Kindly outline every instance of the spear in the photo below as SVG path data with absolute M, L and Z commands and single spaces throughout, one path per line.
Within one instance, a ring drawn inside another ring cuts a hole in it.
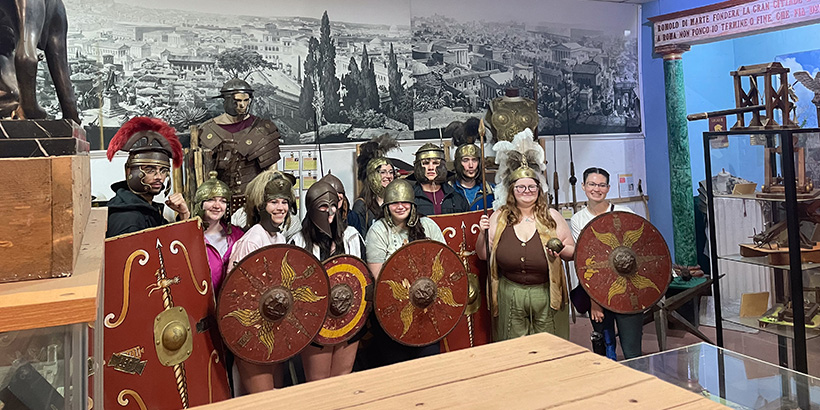
M 481 170 L 482 180 L 482 187 L 481 189 L 483 201 L 483 214 L 488 216 L 487 205 L 487 195 L 486 172 L 486 159 L 485 154 L 484 141 L 486 130 L 483 119 L 481 118 L 478 131 L 480 139 Z M 490 251 L 488 229 L 484 229 L 485 245 L 485 250 L 487 270 L 488 276 L 491 270 L 490 263 Z M 488 294 L 488 301 L 491 293 L 488 288 L 487 296 Z
M 554 168 L 553 179 L 554 201 L 555 210 L 559 210 L 559 175 L 557 169 L 557 137 L 554 133 L 553 137 L 554 155 Z
M 569 182 L 572 188 L 572 207 L 574 213 L 577 209 L 577 202 L 576 187 L 577 179 L 575 175 L 575 171 L 573 157 L 572 144 L 570 126 L 569 101 L 569 94 L 567 86 L 567 82 L 565 78 L 564 85 L 566 97 L 566 105 L 565 109 L 567 126 L 567 131 L 569 147 L 570 161 L 570 175 Z

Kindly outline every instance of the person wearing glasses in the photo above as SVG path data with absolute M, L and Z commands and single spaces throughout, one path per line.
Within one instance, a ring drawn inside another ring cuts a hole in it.
M 163 216 L 164 205 L 152 200 L 164 190 L 167 196 L 170 189 L 170 173 L 172 162 L 175 169 L 182 165 L 182 148 L 174 129 L 160 119 L 145 117 L 134 117 L 123 125 L 112 139 L 107 150 L 107 156 L 110 162 L 118 150 L 129 152 L 125 167 L 126 180 L 114 183 L 111 188 L 116 194 L 108 203 L 108 222 L 106 238 L 140 231 L 149 228 L 161 226 L 167 222 Z M 178 220 L 188 219 L 191 214 L 181 193 L 175 193 L 167 197 L 165 203 L 169 208 L 178 213 Z
M 590 300 L 590 317 L 594 331 L 602 334 L 606 343 L 606 356 L 614 360 L 616 359 L 615 325 L 617 325 L 622 350 L 625 359 L 641 356 L 641 345 L 643 322 L 643 313 L 631 314 L 621 314 L 605 309 L 593 300 Z M 607 212 L 615 211 L 634 212 L 629 208 L 611 203 L 606 198 L 610 188 L 610 176 L 608 172 L 601 168 L 592 167 L 584 170 L 582 187 L 588 199 L 586 207 L 582 209 L 573 216 L 570 223 L 573 238 L 577 239 L 584 227 L 597 216 Z
M 383 265 L 392 254 L 407 243 L 423 239 L 431 239 L 445 244 L 445 240 L 441 230 L 436 223 L 429 218 L 420 215 L 414 202 L 414 193 L 412 183 L 403 179 L 395 179 L 384 190 L 384 217 L 376 221 L 368 232 L 365 242 L 366 256 L 369 270 L 377 281 Z M 435 343 L 427 346 L 417 347 L 405 346 L 391 339 L 373 319 L 371 330 L 374 339 L 369 354 L 370 367 L 378 367 L 439 353 L 439 344 Z
M 517 136 L 513 145 L 519 145 L 518 149 L 511 149 L 509 153 L 497 151 L 500 164 L 499 174 L 503 185 L 496 189 L 496 210 L 491 217 L 482 216 L 479 226 L 482 230 L 477 239 L 476 249 L 479 259 L 486 259 L 485 231 L 489 237 L 490 249 L 490 310 L 495 319 L 494 340 L 506 340 L 537 333 L 546 332 L 569 339 L 568 295 L 562 260 L 572 260 L 575 244 L 565 219 L 555 210 L 550 208 L 545 190 L 547 185 L 541 168 L 544 164 L 543 149 L 532 141 L 532 133 L 522 137 Z M 551 238 L 558 238 L 564 246 L 557 254 L 546 246 Z

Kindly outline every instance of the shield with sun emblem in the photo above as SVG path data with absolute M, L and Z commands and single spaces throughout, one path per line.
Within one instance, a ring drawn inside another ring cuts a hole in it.
M 397 250 L 384 264 L 378 279 L 375 291 L 375 314 L 382 327 L 388 335 L 399 343 L 410 346 L 424 346 L 437 342 L 448 334 L 456 325 L 463 315 L 468 302 L 468 280 L 467 273 L 461 260 L 455 252 L 444 244 L 430 240 L 420 240 L 405 245 Z
M 371 295 L 366 294 L 373 285 L 373 280 L 365 262 L 356 256 L 344 254 L 333 257 L 324 262 L 324 266 L 330 281 L 330 291 L 328 315 L 316 339 L 317 343 L 327 346 L 339 344 L 347 341 L 358 334 L 364 325 L 372 307 Z
M 591 298 L 604 307 L 616 313 L 635 313 L 640 312 L 654 305 L 665 293 L 671 280 L 671 259 L 669 249 L 661 234 L 649 221 L 632 213 L 616 211 L 603 214 L 591 220 L 581 232 L 576 243 L 575 264 L 578 279 Z
M 321 328 L 327 314 L 329 289 L 328 278 L 321 263 L 313 255 L 301 248 L 290 245 L 280 244 L 261 248 L 242 259 L 224 280 L 217 302 L 217 321 L 221 335 L 230 350 L 244 360 L 259 364 L 282 362 L 297 354 L 315 338 Z

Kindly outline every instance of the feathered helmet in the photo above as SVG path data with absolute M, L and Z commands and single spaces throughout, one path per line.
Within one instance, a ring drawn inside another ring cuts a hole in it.
M 507 196 L 516 181 L 523 178 L 531 178 L 537 181 L 541 190 L 545 192 L 548 187 L 544 174 L 546 170 L 545 154 L 542 147 L 534 140 L 532 131 L 528 128 L 515 135 L 512 141 L 499 141 L 493 147 L 496 154 L 496 161 L 499 165 L 499 169 L 496 175 L 495 199 L 493 205 L 494 210 L 500 209 L 506 202 Z
M 247 216 L 248 227 L 256 223 L 261 223 L 265 229 L 271 232 L 275 232 L 279 231 L 279 227 L 273 227 L 270 216 L 266 210 L 266 206 L 267 202 L 274 199 L 281 198 L 288 200 L 289 206 L 289 213 L 283 224 L 285 226 L 289 225 L 290 215 L 296 215 L 298 211 L 298 207 L 293 192 L 293 187 L 296 181 L 295 176 L 272 170 L 266 170 L 255 177 L 246 187 L 246 197 L 245 212 Z
M 392 163 L 386 156 L 387 152 L 395 148 L 399 147 L 398 141 L 393 137 L 388 134 L 384 134 L 366 143 L 362 144 L 357 161 L 358 170 L 357 177 L 359 181 L 364 183 L 363 189 L 371 189 L 376 195 L 381 196 L 384 188 L 381 185 L 381 178 L 379 174 L 379 168 L 383 165 L 389 165 L 393 167 Z
M 134 117 L 123 125 L 113 137 L 107 150 L 107 156 L 110 162 L 119 149 L 130 153 L 125 165 L 126 176 L 129 189 L 138 194 L 149 192 L 150 186 L 143 180 L 145 175 L 140 166 L 154 166 L 170 169 L 173 160 L 173 168 L 179 168 L 182 164 L 183 153 L 181 144 L 176 134 L 175 129 L 159 118 L 140 117 Z
M 203 208 L 203 202 L 218 197 L 224 197 L 227 203 L 226 212 L 222 219 L 227 222 L 230 218 L 232 212 L 230 207 L 231 203 L 232 192 L 226 183 L 217 178 L 217 171 L 210 171 L 208 180 L 204 182 L 198 187 L 194 197 L 194 201 L 192 215 L 198 216 L 205 221 L 205 212 Z M 228 224 L 229 233 L 230 235 L 230 224 Z

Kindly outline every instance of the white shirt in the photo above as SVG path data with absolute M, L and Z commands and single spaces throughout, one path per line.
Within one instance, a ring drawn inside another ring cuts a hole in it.
M 286 244 L 285 236 L 280 232 L 273 234 L 268 233 L 260 224 L 256 224 L 247 231 L 234 245 L 228 265 L 228 271 L 230 272 L 237 262 L 241 261 L 244 257 L 258 249 L 267 246 L 277 244 Z
M 570 221 L 570 226 L 573 237 L 577 242 L 578 237 L 585 226 L 598 215 L 593 215 L 586 206 L 581 210 L 573 215 Z M 620 205 L 612 204 L 608 207 L 606 212 L 615 211 L 623 211 L 625 212 L 634 213 L 630 208 Z
M 348 226 L 344 232 L 343 241 L 345 248 L 344 253 L 361 258 L 362 254 L 361 243 L 363 242 L 359 233 L 355 228 Z M 298 247 L 304 248 L 306 244 L 301 231 L 299 231 L 291 237 L 291 242 Z M 314 244 L 313 247 L 312 252 L 314 256 L 321 260 L 319 245 Z
M 408 243 L 409 239 L 409 232 L 407 228 L 389 227 L 383 217 L 373 224 L 367 234 L 366 245 L 367 263 L 383 263 L 397 250 L 402 246 Z M 432 219 L 425 217 L 421 217 L 418 223 L 422 224 L 426 238 L 446 244 L 445 239 L 440 228 Z

